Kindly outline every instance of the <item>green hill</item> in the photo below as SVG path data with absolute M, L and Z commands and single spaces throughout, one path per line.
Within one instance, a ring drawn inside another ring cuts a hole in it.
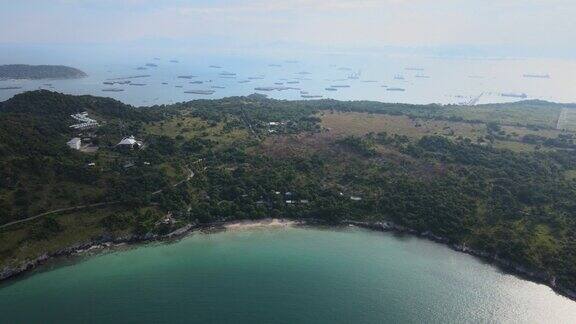
M 0 104 L 0 225 L 61 208 L 104 202 L 117 202 L 113 206 L 54 214 L 0 229 L 0 265 L 17 263 L 96 237 L 157 233 L 164 233 L 183 224 L 201 224 L 237 219 L 280 217 L 312 220 L 338 224 L 351 221 L 375 224 L 387 223 L 505 262 L 541 280 L 554 281 L 563 287 L 576 288 L 576 134 L 550 126 L 563 106 L 552 103 L 538 102 L 474 106 L 407 105 L 370 102 L 308 101 L 283 101 L 254 96 L 195 101 L 137 109 L 107 98 L 64 95 L 46 91 L 27 92 Z M 85 111 L 99 126 L 83 132 L 69 127 L 76 122 L 70 115 Z M 65 143 L 73 136 L 88 137 L 98 151 L 79 151 L 68 148 Z M 145 144 L 142 149 L 119 148 L 116 144 L 130 134 Z M 170 212 L 176 222 L 170 225 L 158 221 Z M 507 118 L 493 119 L 493 113 Z

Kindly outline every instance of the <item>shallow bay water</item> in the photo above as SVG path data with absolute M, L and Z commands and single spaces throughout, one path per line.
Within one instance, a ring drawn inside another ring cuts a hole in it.
M 384 322 L 423 323 L 504 322 L 568 323 L 576 319 L 576 303 L 555 293 L 548 287 L 507 274 L 471 256 L 453 251 L 442 245 L 413 237 L 354 229 L 266 228 L 230 231 L 212 234 L 195 234 L 173 243 L 154 243 L 84 258 L 77 262 L 64 264 L 0 285 L 0 321 L 8 323 L 66 323 L 89 322 L 123 323 L 127 322 L 150 323 L 168 322 L 235 323 L 380 323 Z

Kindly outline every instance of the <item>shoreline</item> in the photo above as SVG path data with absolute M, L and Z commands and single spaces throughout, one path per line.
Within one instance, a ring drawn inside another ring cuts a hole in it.
M 435 235 L 429 231 L 419 232 L 413 229 L 407 228 L 388 221 L 369 223 L 371 222 L 364 222 L 345 220 L 340 223 L 376 231 L 387 232 L 391 232 L 401 234 L 406 234 L 427 239 L 434 242 L 439 243 L 455 251 L 470 255 L 497 267 L 505 273 L 519 276 L 522 279 L 545 285 L 549 287 L 558 294 L 576 302 L 576 291 L 561 286 L 556 283 L 556 277 L 543 272 L 530 269 L 520 264 L 501 258 L 496 254 L 491 254 L 487 252 L 472 249 L 463 244 L 452 243 L 449 239 Z
M 508 274 L 517 275 L 522 279 L 546 285 L 558 294 L 576 302 L 576 291 L 557 285 L 555 277 L 545 273 L 532 270 L 519 264 L 498 257 L 498 255 L 472 249 L 464 245 L 452 243 L 446 238 L 434 235 L 431 231 L 419 232 L 388 221 L 376 222 L 364 222 L 348 220 L 343 220 L 338 223 L 329 223 L 316 219 L 295 220 L 284 218 L 266 218 L 259 220 L 244 220 L 222 221 L 205 224 L 187 224 L 169 233 L 162 235 L 150 233 L 142 235 L 133 235 L 122 237 L 103 237 L 68 247 L 49 254 L 43 254 L 35 259 L 26 261 L 17 266 L 7 267 L 0 269 L 0 284 L 23 276 L 40 267 L 50 261 L 62 258 L 80 256 L 91 251 L 101 252 L 106 249 L 113 249 L 121 246 L 143 244 L 154 242 L 165 242 L 176 241 L 185 237 L 199 232 L 210 233 L 215 233 L 223 231 L 238 231 L 265 228 L 283 228 L 301 226 L 328 226 L 332 227 L 351 226 L 376 231 L 411 235 L 415 237 L 424 238 L 443 245 L 455 251 L 467 254 L 489 263 Z
M 277 228 L 304 225 L 304 221 L 293 220 L 281 218 L 268 218 L 260 220 L 245 220 L 223 221 L 214 222 L 206 224 L 187 224 L 168 233 L 163 235 L 159 234 L 149 233 L 142 235 L 135 234 L 121 237 L 103 236 L 75 244 L 52 253 L 45 253 L 34 259 L 24 261 L 17 265 L 0 268 L 0 284 L 8 281 L 17 279 L 44 265 L 48 262 L 56 259 L 79 256 L 90 251 L 101 251 L 110 248 L 110 249 L 121 246 L 143 244 L 155 242 L 165 242 L 176 241 L 198 232 L 209 233 L 215 233 L 223 231 L 231 231 L 273 227 Z

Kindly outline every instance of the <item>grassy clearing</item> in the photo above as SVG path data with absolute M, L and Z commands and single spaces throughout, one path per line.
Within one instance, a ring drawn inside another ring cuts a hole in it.
M 162 122 L 152 123 L 144 128 L 146 132 L 155 135 L 163 135 L 175 138 L 180 136 L 187 140 L 201 137 L 206 139 L 210 139 L 222 144 L 227 144 L 239 139 L 245 139 L 249 137 L 247 130 L 234 128 L 230 130 L 224 130 L 224 123 L 211 124 L 199 118 L 187 115 L 182 116 L 174 117 Z
M 535 135 L 544 137 L 549 138 L 554 138 L 558 137 L 558 135 L 567 133 L 566 131 L 562 131 L 554 129 L 537 129 L 518 126 L 502 126 L 501 128 L 505 133 L 510 135 L 514 138 L 519 139 L 526 135 Z
M 501 149 L 507 149 L 516 152 L 533 152 L 538 150 L 541 151 L 546 151 L 553 150 L 552 148 L 542 147 L 538 148 L 537 145 L 525 143 L 517 141 L 508 141 L 496 140 L 492 145 L 493 147 Z
M 463 118 L 467 120 L 476 120 L 486 122 L 496 122 L 501 124 L 520 125 L 534 125 L 544 127 L 555 128 L 561 111 L 560 107 L 556 105 L 540 102 L 525 102 L 521 103 L 495 104 L 488 105 L 470 106 L 462 106 L 446 107 L 443 111 L 443 115 Z
M 563 108 L 558 121 L 557 128 L 562 129 L 564 129 L 572 131 L 576 131 L 576 109 L 570 108 Z
M 402 116 L 362 113 L 348 112 L 350 113 L 325 113 L 320 116 L 323 127 L 330 129 L 330 132 L 336 135 L 362 135 L 370 133 L 386 132 L 392 134 L 405 135 L 413 139 L 417 139 L 429 135 L 460 136 L 474 140 L 478 137 L 487 135 L 486 125 L 480 123 L 476 124 L 461 122 L 456 122 L 415 118 L 412 119 L 407 116 Z
M 214 132 L 213 131 L 207 122 L 191 116 L 184 116 L 180 117 L 174 117 L 161 122 L 152 123 L 145 127 L 146 132 L 151 134 L 168 136 L 174 138 L 179 135 L 180 135 L 188 139 L 204 134 L 208 135 Z
M 404 135 L 412 139 L 417 140 L 424 136 L 439 135 L 451 138 L 468 138 L 474 142 L 481 138 L 485 138 L 489 133 L 485 123 L 472 123 L 416 118 L 405 116 L 349 112 L 341 113 L 329 113 L 325 112 L 319 115 L 323 127 L 329 129 L 329 133 L 333 136 L 364 135 L 370 133 L 386 132 L 390 134 Z M 497 148 L 508 149 L 517 152 L 531 152 L 537 150 L 552 150 L 545 147 L 540 148 L 536 145 L 522 142 L 523 135 L 535 135 L 547 138 L 556 138 L 561 134 L 566 134 L 570 132 L 546 128 L 542 129 L 530 127 L 505 125 L 500 127 L 503 132 L 500 136 L 507 136 L 508 139 L 496 139 L 492 145 Z
M 576 180 L 576 170 L 570 170 L 565 172 L 565 177 L 569 180 L 574 180 L 572 181 Z

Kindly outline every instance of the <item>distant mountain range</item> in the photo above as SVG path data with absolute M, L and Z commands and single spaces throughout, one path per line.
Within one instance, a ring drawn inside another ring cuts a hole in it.
M 35 80 L 44 79 L 67 79 L 82 78 L 87 76 L 86 73 L 78 69 L 71 67 L 59 65 L 36 65 L 14 64 L 9 65 L 0 65 L 0 79 L 37 79 Z

